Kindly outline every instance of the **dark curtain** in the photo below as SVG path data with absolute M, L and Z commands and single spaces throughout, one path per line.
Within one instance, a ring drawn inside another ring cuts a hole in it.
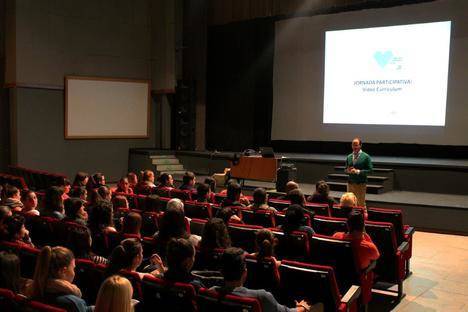
M 274 22 L 271 18 L 260 19 L 217 26 L 211 26 L 208 30 L 207 77 L 206 147 L 210 150 L 220 150 L 241 151 L 248 148 L 256 148 L 270 144 L 270 138 L 272 107 L 272 86 L 274 42 Z

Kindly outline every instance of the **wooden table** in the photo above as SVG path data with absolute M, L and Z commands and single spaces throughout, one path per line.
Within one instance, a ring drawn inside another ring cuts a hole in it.
M 237 164 L 231 163 L 231 168 L 230 173 L 232 178 L 255 180 L 269 182 L 276 182 L 277 177 L 278 161 L 280 159 L 274 158 L 266 158 L 259 156 L 241 156 Z

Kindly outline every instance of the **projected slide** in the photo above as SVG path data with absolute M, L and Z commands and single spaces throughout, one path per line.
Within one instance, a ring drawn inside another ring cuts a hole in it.
M 327 124 L 355 124 L 445 126 L 445 121 L 451 21 L 440 22 L 335 31 L 326 31 L 325 52 L 324 104 L 323 122 Z

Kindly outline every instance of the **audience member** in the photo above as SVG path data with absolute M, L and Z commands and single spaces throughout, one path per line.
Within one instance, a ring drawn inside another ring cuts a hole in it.
M 172 282 L 191 283 L 197 290 L 204 286 L 201 281 L 195 278 L 191 273 L 191 271 L 195 261 L 195 249 L 192 243 L 188 240 L 183 238 L 172 239 L 168 242 L 167 249 L 167 271 L 161 274 L 160 277 L 162 277 L 166 280 Z
M 127 197 L 119 195 L 112 198 L 112 202 L 114 210 L 121 209 L 127 209 L 129 208 L 129 204 L 127 198 Z
M 77 175 L 76 173 L 75 178 L 73 184 L 73 188 L 82 187 L 86 187 L 88 183 L 89 179 L 89 174 L 84 172 L 77 172 Z
M 158 180 L 159 183 L 157 187 L 160 188 L 174 188 L 174 181 L 172 175 L 171 175 L 167 173 L 162 173 Z
M 115 192 L 129 194 L 133 194 L 133 190 L 131 186 L 130 188 L 130 184 L 129 181 L 127 177 L 122 177 L 119 181 L 117 185 L 117 188 Z
M 288 193 L 293 190 L 298 189 L 299 189 L 299 184 L 293 181 L 288 181 L 285 188 L 285 195 L 278 197 L 278 199 L 283 200 L 289 200 L 288 197 Z
M 34 246 L 29 236 L 29 231 L 25 227 L 25 218 L 20 215 L 13 215 L 8 217 L 4 222 L 7 235 L 6 236 L 7 240 L 23 246 L 34 247 Z
M 365 231 L 364 216 L 360 210 L 352 210 L 349 214 L 347 222 L 348 229 L 347 233 L 342 232 L 338 232 L 333 235 L 334 238 L 348 240 L 352 241 L 353 250 L 355 254 L 356 258 L 361 269 L 367 268 L 371 262 L 371 261 L 376 260 L 380 257 L 380 253 L 370 237 Z
M 133 189 L 134 190 L 138 183 L 138 175 L 133 172 L 129 172 L 127 175 L 128 180 L 129 184 L 129 187 Z
M 110 190 L 107 186 L 103 185 L 97 188 L 97 192 L 100 196 L 102 199 L 102 200 L 106 201 L 111 202 L 112 196 L 112 194 Z
M 357 198 L 354 193 L 350 192 L 347 192 L 342 195 L 340 199 L 340 203 L 339 208 L 342 209 L 343 213 L 344 216 L 347 217 L 351 211 L 356 210 L 361 210 L 365 220 L 368 217 L 366 208 L 364 207 L 357 207 Z
M 239 216 L 237 215 L 235 210 L 231 207 L 222 207 L 216 214 L 216 218 L 223 220 L 227 227 L 230 223 L 243 223 Z
M 100 201 L 89 210 L 88 225 L 94 235 L 104 232 L 117 232 L 114 226 L 113 217 L 113 207 L 111 203 L 106 201 Z
M 122 227 L 121 233 L 124 234 L 130 234 L 141 236 L 140 232 L 142 224 L 142 218 L 140 214 L 134 212 L 130 212 L 124 217 Z
M 106 182 L 104 174 L 97 172 L 90 177 L 86 186 L 88 190 L 93 190 L 106 185 Z
M 195 190 L 195 186 L 196 178 L 194 173 L 189 171 L 186 171 L 183 177 L 182 185 L 178 188 L 181 190 L 193 191 Z
M 324 204 L 328 204 L 331 209 L 335 203 L 336 203 L 334 199 L 328 195 L 330 190 L 329 186 L 325 181 L 321 180 L 316 183 L 316 185 L 315 192 L 310 196 L 307 199 L 308 202 Z
M 219 195 L 223 196 L 227 196 L 227 194 L 229 189 L 229 185 L 234 184 L 232 183 L 238 184 L 238 182 L 234 179 L 230 179 L 226 182 L 227 188 L 225 189 L 220 191 L 219 194 Z M 246 206 L 248 206 L 250 203 L 248 199 L 244 196 L 242 192 L 240 193 L 239 202 L 242 204 Z
M 86 303 L 81 298 L 81 292 L 79 288 L 72 283 L 75 276 L 75 260 L 72 252 L 68 249 L 60 246 L 54 247 L 46 246 L 42 248 L 37 260 L 32 284 L 29 291 L 31 298 L 64 308 L 68 311 L 75 311 L 84 312 L 88 310 Z
M 27 293 L 27 285 L 32 283 L 32 281 L 28 279 L 21 277 L 20 260 L 16 254 L 5 252 L 7 251 L 0 251 L 0 288 L 7 289 L 19 294 L 26 295 Z
M 10 185 L 6 185 L 4 189 L 5 199 L 5 200 L 2 205 L 8 206 L 12 211 L 13 212 L 18 212 L 22 211 L 23 207 L 23 203 L 21 202 L 21 198 L 20 191 L 17 187 Z
M 87 227 L 71 227 L 68 234 L 66 246 L 73 252 L 74 256 L 78 259 L 85 259 L 90 260 L 97 264 L 107 264 L 108 260 L 101 256 L 94 254 L 91 250 L 92 242 L 91 233 Z
M 246 207 L 240 201 L 241 190 L 241 186 L 237 183 L 233 182 L 228 185 L 226 197 L 221 204 L 222 207 L 226 207 L 235 206 Z
M 102 284 L 99 290 L 95 305 L 94 312 L 133 312 L 134 308 L 132 299 L 133 293 L 133 288 L 129 280 L 125 278 L 118 275 L 114 275 L 107 278 Z
M 290 199 L 291 205 L 295 204 L 296 205 L 300 205 L 301 207 L 305 207 L 305 203 L 306 203 L 305 197 L 303 193 L 300 189 L 294 189 L 287 193 L 287 197 L 289 201 Z
M 247 269 L 245 261 L 245 254 L 243 250 L 238 248 L 227 248 L 222 257 L 222 272 L 225 282 L 225 286 L 221 287 L 214 287 L 213 289 L 223 294 L 232 294 L 238 296 L 255 298 L 259 300 L 263 311 L 294 311 L 303 312 L 310 311 L 310 305 L 304 301 L 297 302 L 296 309 L 291 309 L 278 303 L 272 294 L 262 289 L 256 290 L 247 288 L 243 286 L 247 276 Z
M 265 190 L 264 188 L 256 188 L 253 193 L 253 203 L 247 207 L 255 211 L 258 210 L 264 210 L 276 212 L 277 210 L 274 208 L 269 206 L 268 203 L 268 195 Z
M 277 240 L 274 235 L 271 231 L 266 229 L 262 229 L 256 233 L 256 238 L 255 240 L 257 251 L 251 255 L 256 256 L 257 260 L 261 261 L 266 258 L 270 258 L 275 261 L 275 262 L 278 267 L 282 262 L 275 259 L 274 252 L 275 247 L 277 244 Z
M 7 234 L 7 230 L 5 226 L 5 223 L 6 219 L 12 216 L 12 213 L 10 208 L 6 206 L 0 206 L 0 240 L 6 239 Z
M 23 206 L 22 213 L 28 216 L 36 216 L 40 215 L 39 211 L 37 209 L 38 204 L 38 200 L 36 194 L 36 193 L 31 190 L 25 190 L 22 192 L 21 199 Z
M 202 238 L 199 245 L 201 253 L 208 253 L 216 249 L 220 248 L 224 249 L 231 246 L 231 242 L 228 231 L 226 225 L 222 219 L 218 218 L 212 218 L 204 225 L 203 231 Z
M 155 180 L 155 176 L 153 171 L 149 170 L 145 170 L 142 175 L 142 179 L 134 188 L 134 192 L 137 194 L 148 195 L 152 193 L 153 188 L 157 187 L 154 185 Z
M 196 201 L 202 203 L 211 203 L 211 201 L 212 195 L 211 197 L 210 189 L 208 185 L 204 183 L 198 183 L 196 189 L 197 190 L 196 195 Z M 193 194 L 192 197 L 194 197 Z
M 85 205 L 84 207 L 85 202 L 82 200 L 78 198 L 70 198 L 66 200 L 65 199 L 64 205 L 66 218 L 65 216 L 64 221 L 69 221 L 77 223 L 81 225 L 86 226 L 88 218 L 88 214 L 85 209 Z
M 284 223 L 281 227 L 285 234 L 288 234 L 294 231 L 302 231 L 308 233 L 311 237 L 314 233 L 313 229 L 309 226 L 306 225 L 306 219 L 303 207 L 296 204 L 291 204 L 286 211 Z
M 63 178 L 60 182 L 60 187 L 62 188 L 63 192 L 62 196 L 64 201 L 70 197 L 71 185 L 70 181 L 66 178 Z
M 70 192 L 70 197 L 77 198 L 78 198 L 82 200 L 86 201 L 88 196 L 88 193 L 85 187 L 73 187 L 71 191 Z
M 205 177 L 204 183 L 208 185 L 210 189 L 209 194 L 209 201 L 210 203 L 214 203 L 216 202 L 215 198 L 216 188 L 216 181 L 215 179 L 211 177 L 207 177 L 206 179 Z
M 144 201 L 145 211 L 154 212 L 160 212 L 162 207 L 161 203 L 160 198 L 158 195 L 154 194 L 146 196 L 146 197 Z
M 56 218 L 61 220 L 65 217 L 64 212 L 63 191 L 60 187 L 52 186 L 47 189 L 45 194 L 44 201 L 44 206 L 41 212 L 41 216 Z

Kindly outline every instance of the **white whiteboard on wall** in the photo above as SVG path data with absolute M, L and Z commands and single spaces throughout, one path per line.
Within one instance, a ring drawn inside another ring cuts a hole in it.
M 150 81 L 93 77 L 67 76 L 65 80 L 65 139 L 94 139 L 117 138 L 149 138 L 151 86 Z

